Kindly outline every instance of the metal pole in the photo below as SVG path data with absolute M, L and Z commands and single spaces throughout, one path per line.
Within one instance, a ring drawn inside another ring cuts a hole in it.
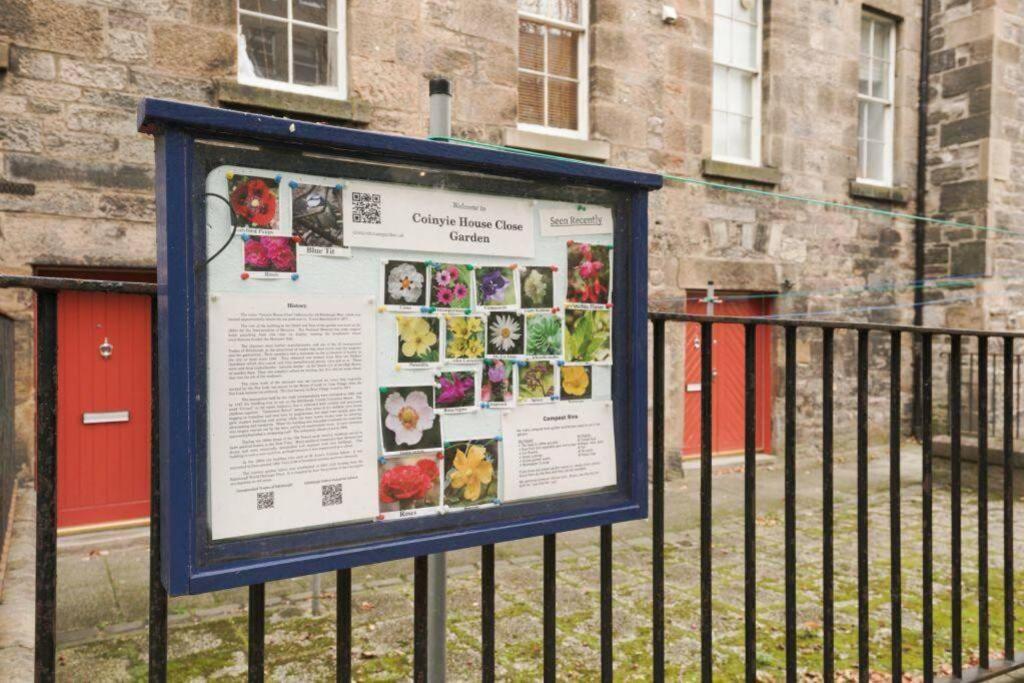
M 446 555 L 442 553 L 428 555 L 427 570 L 427 679 L 429 683 L 443 683 L 446 675 L 445 661 L 446 611 Z M 429 85 L 430 96 L 428 134 L 432 138 L 449 138 L 451 134 L 451 82 L 443 78 L 432 78 Z

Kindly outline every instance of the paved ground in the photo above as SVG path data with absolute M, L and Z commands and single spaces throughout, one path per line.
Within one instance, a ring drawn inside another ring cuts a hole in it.
M 146 666 L 145 616 L 148 530 L 62 539 L 58 571 L 61 680 L 100 681 L 144 678 Z M 412 562 L 403 560 L 354 570 L 354 663 L 359 680 L 407 679 L 411 668 L 412 620 Z M 667 485 L 666 590 L 668 673 L 672 680 L 695 680 L 699 653 L 699 623 L 697 471 L 690 470 Z M 244 678 L 246 637 L 245 591 L 171 600 L 171 679 Z M 268 677 L 274 680 L 333 680 L 333 577 L 325 575 L 322 615 L 313 617 L 309 579 L 268 584 Z M 498 546 L 497 638 L 500 679 L 531 681 L 541 677 L 540 540 L 531 540 Z M 742 475 L 740 468 L 724 467 L 714 473 L 714 591 L 716 670 L 721 680 L 734 680 L 742 673 L 743 640 Z M 598 674 L 598 533 L 590 529 L 558 537 L 558 661 L 560 676 L 566 680 L 593 680 Z M 650 676 L 651 552 L 649 523 L 637 522 L 615 527 L 614 609 L 617 679 L 646 681 Z M 758 665 L 764 681 L 779 680 L 784 661 L 782 467 L 770 463 L 758 468 Z M 821 663 L 821 470 L 812 458 L 804 458 L 798 477 L 799 659 L 806 680 L 818 680 Z M 856 536 L 853 462 L 840 457 L 836 477 L 837 668 L 850 672 L 856 663 Z M 872 670 L 886 671 L 890 663 L 888 459 L 881 451 L 871 461 L 870 527 Z M 479 591 L 478 550 L 450 555 L 448 669 L 451 680 L 479 680 Z M 920 668 L 921 539 L 919 450 L 908 447 L 903 458 L 904 665 L 912 671 Z M 935 502 L 936 657 L 949 662 L 949 496 L 939 484 Z M 969 660 L 977 648 L 976 497 L 972 490 L 964 495 L 964 625 Z M 990 508 L 993 658 L 1002 640 L 1001 503 L 995 495 Z M 1024 530 L 1024 497 L 1017 500 L 1016 522 Z M 1024 601 L 1024 578 L 1016 591 L 1018 605 Z

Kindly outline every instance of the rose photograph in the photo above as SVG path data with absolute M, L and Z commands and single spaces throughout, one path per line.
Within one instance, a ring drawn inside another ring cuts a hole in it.
M 447 412 L 465 412 L 475 409 L 478 403 L 477 398 L 477 372 L 474 370 L 460 371 L 437 372 L 434 377 L 435 385 L 435 404 L 438 413 L 443 414 Z
M 483 359 L 485 352 L 485 336 L 486 318 L 482 316 L 450 316 L 445 316 L 445 345 L 444 356 L 447 361 L 463 363 Z
M 487 336 L 487 355 L 494 356 L 518 356 L 524 354 L 525 342 L 524 314 L 515 312 L 496 312 L 488 315 Z
M 383 302 L 385 306 L 419 307 L 427 305 L 427 264 L 422 262 L 408 261 L 385 261 L 382 268 L 384 285 L 383 294 Z
M 381 513 L 387 513 L 435 507 L 439 506 L 440 496 L 440 470 L 435 454 L 421 456 L 403 457 L 387 459 L 378 464 L 378 494 Z
M 253 229 L 275 231 L 278 226 L 278 182 L 272 179 L 241 175 L 234 175 L 229 180 L 229 202 L 231 209 L 231 225 L 242 230 Z
M 566 303 L 574 303 L 607 305 L 610 301 L 611 274 L 610 261 L 611 248 L 607 246 L 575 242 L 570 241 L 567 245 L 568 255 L 568 276 L 566 296 Z
M 514 403 L 513 388 L 513 378 L 512 369 L 515 363 L 499 360 L 489 360 L 484 361 L 481 385 L 481 403 L 496 407 L 510 406 Z
M 465 507 L 497 502 L 499 489 L 499 457 L 501 441 L 497 439 L 476 439 L 446 444 L 444 452 L 444 503 L 450 507 Z
M 553 269 L 549 267 L 527 267 L 520 270 L 520 288 L 523 308 L 551 309 L 554 304 L 554 292 Z
M 434 316 L 395 315 L 398 336 L 397 343 L 397 363 L 404 364 L 437 363 L 440 359 L 440 317 Z
M 560 368 L 560 399 L 565 400 L 583 400 L 592 398 L 592 365 L 565 365 Z
M 565 359 L 570 362 L 611 362 L 611 310 L 575 310 L 569 309 L 565 315 Z
M 430 305 L 440 309 L 466 309 L 471 307 L 471 295 L 473 280 L 473 272 L 471 267 L 463 264 L 435 264 L 432 269 L 431 276 L 431 288 Z
M 281 273 L 296 273 L 296 245 L 290 237 L 268 236 L 249 236 L 244 242 L 244 270 L 248 272 Z
M 439 449 L 442 442 L 440 421 L 435 410 L 434 386 L 404 386 L 402 387 L 382 387 L 380 397 L 380 410 L 383 452 L 392 453 L 432 449 Z
M 532 361 L 518 367 L 518 400 L 525 402 L 544 400 L 549 400 L 556 395 L 556 365 L 549 361 Z
M 298 183 L 292 186 L 292 235 L 298 237 L 302 246 L 327 247 L 345 247 L 344 241 L 342 203 L 342 190 L 338 187 Z
M 559 314 L 544 312 L 525 313 L 526 337 L 526 354 L 530 356 L 560 358 L 562 354 L 563 341 L 562 318 Z
M 483 308 L 518 308 L 518 300 L 513 269 L 508 267 L 493 267 L 485 266 L 476 268 L 475 278 L 476 284 L 476 306 Z

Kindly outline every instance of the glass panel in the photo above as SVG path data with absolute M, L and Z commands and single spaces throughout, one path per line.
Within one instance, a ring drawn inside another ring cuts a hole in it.
M 752 98 L 753 76 L 745 72 L 737 70 L 730 70 L 729 85 L 729 100 L 727 110 L 731 113 L 741 114 L 748 117 L 753 115 L 752 104 Z
M 293 25 L 293 78 L 295 83 L 311 85 L 332 85 L 337 82 L 334 77 L 335 49 L 335 32 Z
M 866 95 L 870 94 L 869 74 L 871 62 L 870 57 L 863 55 L 860 56 L 859 64 L 858 93 Z
M 873 55 L 878 59 L 888 61 L 890 58 L 890 43 L 892 36 L 892 25 L 886 22 L 876 21 L 874 28 Z
M 871 91 L 872 96 L 885 99 L 888 99 L 889 87 L 889 63 L 872 60 L 870 69 Z
M 752 23 L 756 22 L 758 5 L 759 0 L 733 0 L 733 18 L 740 19 Z
M 871 20 L 862 16 L 860 36 L 860 55 L 871 55 L 871 47 L 870 43 L 871 39 L 871 32 L 872 24 Z
M 547 72 L 551 74 L 573 78 L 578 78 L 577 61 L 577 47 L 578 33 L 554 28 L 548 28 L 548 67 Z
M 239 5 L 241 9 L 279 17 L 287 17 L 287 0 L 240 0 Z
M 731 7 L 734 0 L 715 0 L 714 5 L 714 13 L 728 17 L 732 17 L 732 9 Z
M 881 142 L 871 141 L 866 141 L 865 177 L 873 180 L 886 181 L 885 162 L 885 144 Z
M 325 26 L 336 27 L 330 8 L 331 0 L 292 0 L 292 5 L 293 19 Z
M 580 23 L 580 0 L 518 0 L 518 7 L 520 11 L 548 17 L 568 22 Z
M 578 83 L 553 79 L 548 79 L 548 126 L 574 130 L 578 128 L 577 109 L 578 95 Z
M 748 117 L 735 115 L 730 115 L 731 123 L 730 129 L 733 136 L 733 152 L 732 156 L 744 159 L 752 159 L 751 148 L 752 124 L 752 119 Z
M 732 23 L 729 19 L 717 15 L 714 17 L 713 38 L 713 58 L 715 62 L 725 64 L 731 63 L 731 49 L 730 47 L 732 38 L 730 31 Z
M 732 64 L 752 70 L 756 69 L 757 62 L 756 47 L 756 30 L 754 26 L 741 22 L 733 22 L 733 35 Z
M 864 137 L 870 140 L 877 141 L 882 141 L 886 139 L 886 106 L 880 103 L 874 102 L 865 102 L 865 113 L 866 117 Z
M 254 75 L 263 78 L 287 82 L 288 74 L 287 23 L 248 15 L 241 15 L 240 20 L 243 44 L 239 47 L 243 50 L 239 62 L 239 75 Z
M 867 121 L 868 117 L 867 110 L 868 103 L 864 101 L 860 101 L 858 104 L 858 140 L 863 140 L 867 135 Z
M 544 71 L 544 27 L 536 23 L 520 20 L 519 25 L 519 67 L 537 71 Z
M 726 111 L 728 106 L 728 92 L 729 68 L 717 64 L 714 66 L 712 91 L 713 95 L 713 109 L 719 111 Z
M 728 156 L 728 135 L 727 126 L 728 114 L 721 111 L 714 111 L 712 123 L 713 153 L 716 156 Z
M 543 77 L 519 73 L 518 78 L 518 121 L 525 123 L 544 125 L 543 109 L 544 105 L 543 90 Z

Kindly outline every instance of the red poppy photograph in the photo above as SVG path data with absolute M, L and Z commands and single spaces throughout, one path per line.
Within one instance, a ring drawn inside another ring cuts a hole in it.
M 229 180 L 229 201 L 231 208 L 232 227 L 247 229 L 276 230 L 278 225 L 278 184 L 274 179 L 236 175 Z

